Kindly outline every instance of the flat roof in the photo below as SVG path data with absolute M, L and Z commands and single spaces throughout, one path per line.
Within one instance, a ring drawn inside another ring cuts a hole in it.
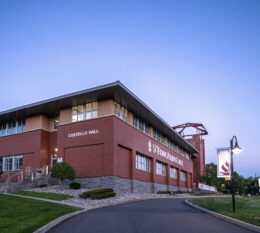
M 0 112 L 0 121 L 7 121 L 19 118 L 23 118 L 41 114 L 48 116 L 53 116 L 58 115 L 61 109 L 69 108 L 75 105 L 84 104 L 90 102 L 103 100 L 111 98 L 120 104 L 125 107 L 147 123 L 157 129 L 161 133 L 166 136 L 189 152 L 193 154 L 198 152 L 195 148 L 180 135 L 166 122 L 159 116 L 147 105 L 141 100 L 119 81 L 115 82 L 80 91 L 68 94 L 45 100 L 26 105 L 8 110 Z

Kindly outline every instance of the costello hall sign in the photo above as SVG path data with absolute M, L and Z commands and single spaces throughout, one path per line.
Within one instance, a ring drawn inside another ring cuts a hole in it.
M 182 166 L 184 165 L 184 164 L 183 160 L 179 159 L 178 157 L 173 155 L 168 152 L 165 151 L 158 146 L 159 145 L 152 144 L 152 143 L 149 139 L 148 144 L 148 151 L 151 153 L 153 153 L 163 157 L 169 160 Z
M 71 138 L 84 136 L 96 134 L 99 134 L 99 130 L 98 129 L 95 129 L 91 130 L 87 130 L 78 132 L 70 133 L 68 134 L 68 138 Z

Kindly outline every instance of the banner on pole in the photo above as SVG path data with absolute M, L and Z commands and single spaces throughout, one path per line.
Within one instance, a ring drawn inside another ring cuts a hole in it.
M 231 176 L 231 160 L 230 149 L 228 148 L 220 148 L 218 149 L 217 150 L 218 163 L 217 170 L 217 177 L 222 178 L 230 178 Z

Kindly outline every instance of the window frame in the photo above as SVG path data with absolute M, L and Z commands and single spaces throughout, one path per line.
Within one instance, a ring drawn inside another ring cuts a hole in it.
M 136 153 L 136 164 L 135 168 L 138 170 L 140 170 L 146 172 L 151 172 L 151 158 L 142 154 L 138 153 Z

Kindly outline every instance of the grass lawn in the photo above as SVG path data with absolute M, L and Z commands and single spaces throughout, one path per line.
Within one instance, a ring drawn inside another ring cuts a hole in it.
M 215 212 L 235 218 L 252 224 L 260 226 L 260 196 L 256 197 L 242 197 L 236 198 L 236 211 L 234 214 L 232 211 L 232 202 L 231 197 L 227 198 L 209 198 L 197 199 L 193 199 L 192 202 L 193 203 L 199 206 L 210 210 Z
M 59 201 L 64 200 L 66 200 L 71 198 L 73 197 L 65 194 L 48 193 L 46 192 L 41 192 L 25 191 L 20 191 L 13 194 L 16 194 L 26 196 L 28 196 L 40 198 L 55 200 Z
M 45 202 L 21 197 L 11 196 L 0 194 L 0 233 L 29 233 L 34 231 L 38 228 L 59 217 L 68 213 L 73 212 L 79 210 L 79 208 L 67 206 L 59 204 Z

